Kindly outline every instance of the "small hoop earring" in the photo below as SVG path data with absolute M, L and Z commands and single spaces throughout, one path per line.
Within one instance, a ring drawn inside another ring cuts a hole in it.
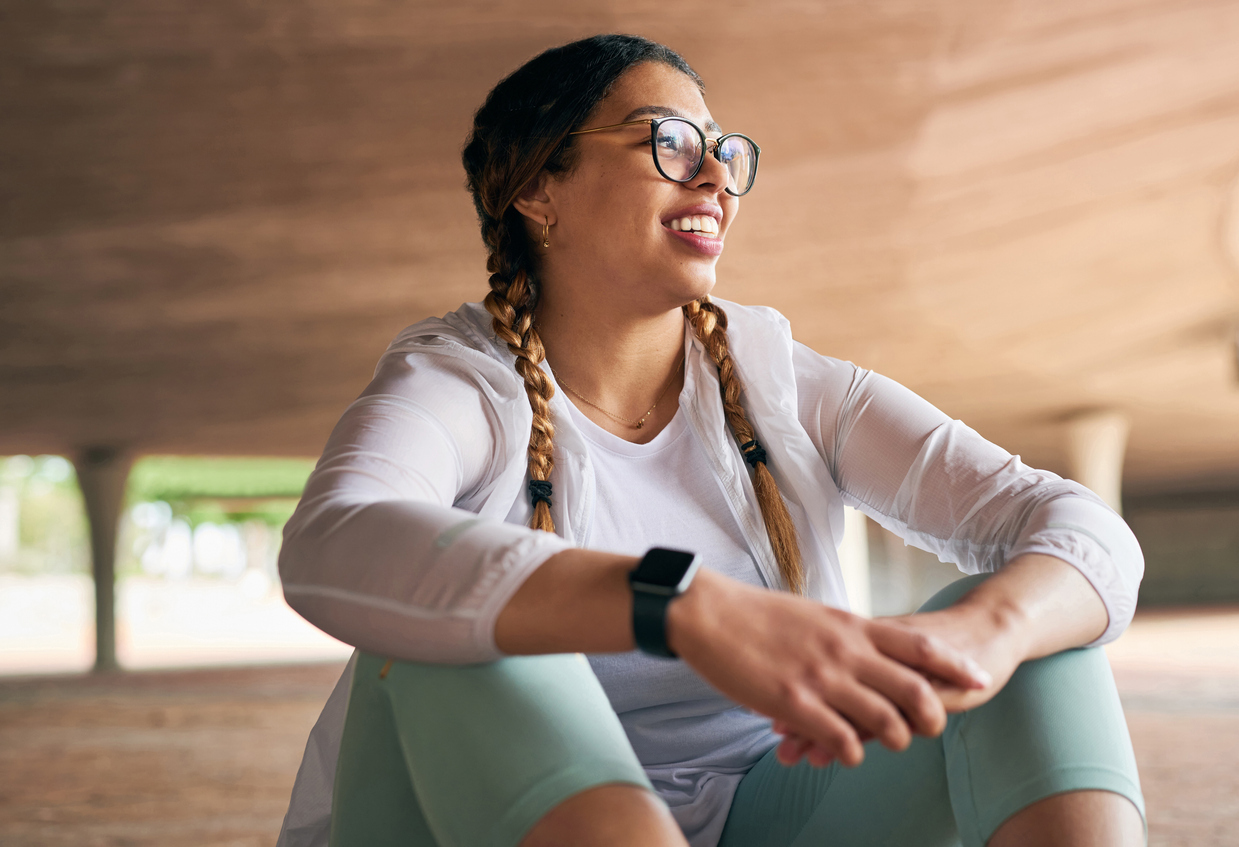
M 549 218 L 544 216 L 544 227 L 543 240 L 542 247 L 550 247 L 549 236 Z

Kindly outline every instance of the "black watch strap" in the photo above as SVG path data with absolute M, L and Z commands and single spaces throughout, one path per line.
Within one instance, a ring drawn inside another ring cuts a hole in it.
M 666 617 L 669 604 L 687 589 L 700 563 L 695 553 L 661 548 L 651 548 L 635 569 L 629 573 L 629 581 L 633 594 L 633 627 L 634 639 L 638 648 L 649 655 L 671 658 L 678 658 L 666 641 Z
M 633 590 L 633 632 L 637 647 L 646 654 L 669 658 L 678 658 L 667 644 L 665 626 L 667 608 L 676 595 L 662 595 Z

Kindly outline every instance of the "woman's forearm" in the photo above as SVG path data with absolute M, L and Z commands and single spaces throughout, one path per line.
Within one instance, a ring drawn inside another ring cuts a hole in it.
M 1058 558 L 1042 554 L 1025 554 L 1014 559 L 962 599 L 957 606 L 992 617 L 997 630 L 1008 633 L 1019 641 L 1024 659 L 1035 659 L 1092 642 L 1106 631 L 1108 624 L 1106 607 L 1098 593 L 1078 569 Z
M 573 548 L 564 550 L 550 557 L 530 575 L 510 599 L 497 618 L 494 631 L 495 644 L 503 653 L 523 655 L 574 652 L 621 652 L 634 649 L 631 590 L 626 577 L 639 563 L 636 557 Z

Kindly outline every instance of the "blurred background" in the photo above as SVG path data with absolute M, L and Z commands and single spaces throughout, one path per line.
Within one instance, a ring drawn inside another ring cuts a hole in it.
M 399 328 L 485 294 L 484 256 L 458 158 L 472 112 L 501 76 L 547 46 L 603 31 L 635 32 L 670 44 L 703 75 L 715 120 L 762 145 L 762 170 L 719 263 L 719 296 L 780 308 L 803 343 L 897 379 L 1027 461 L 1083 482 L 1125 513 L 1148 559 L 1136 624 L 1110 650 L 1145 782 L 1152 844 L 1239 844 L 1239 497 L 1239 0 L 958 0 L 728 3 L 576 2 L 179 2 L 62 0 L 0 5 L 0 842 L 6 844 L 273 844 L 306 734 L 349 651 L 287 609 L 274 571 L 281 529 L 330 430 Z M 907 611 L 957 574 L 852 512 L 843 551 L 853 605 L 873 615 Z

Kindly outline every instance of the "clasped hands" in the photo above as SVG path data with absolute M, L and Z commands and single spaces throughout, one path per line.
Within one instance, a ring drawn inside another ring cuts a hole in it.
M 870 620 L 803 598 L 746 585 L 703 570 L 691 589 L 669 607 L 667 628 L 670 647 L 713 686 L 738 703 L 773 719 L 774 731 L 784 736 L 776 754 L 782 764 L 791 765 L 806 757 L 816 767 L 837 760 L 845 766 L 857 766 L 864 758 L 863 742 L 875 738 L 891 750 L 906 750 L 914 733 L 935 737 L 945 729 L 947 713 L 970 709 L 993 697 L 1027 655 L 1017 627 L 982 604 L 965 602 L 941 611 Z

